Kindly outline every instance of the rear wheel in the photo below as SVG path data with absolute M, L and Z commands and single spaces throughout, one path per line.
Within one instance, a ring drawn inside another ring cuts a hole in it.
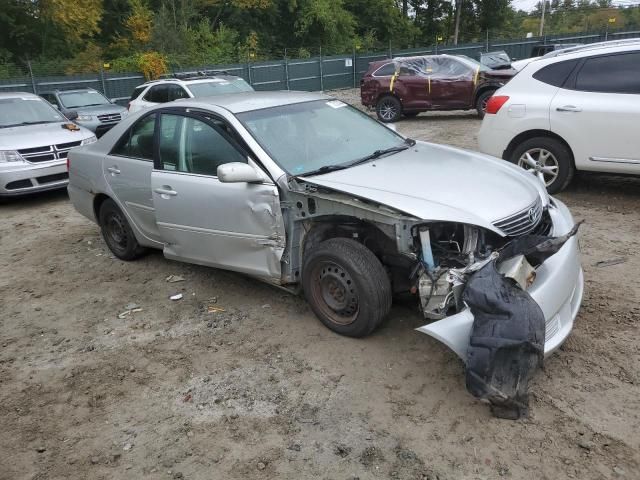
M 544 183 L 549 193 L 554 194 L 564 189 L 570 182 L 575 172 L 572 153 L 566 145 L 557 139 L 548 137 L 534 137 L 523 142 L 514 149 L 509 160 L 535 175 Z
M 402 104 L 395 96 L 387 95 L 379 99 L 376 106 L 376 112 L 379 120 L 385 123 L 396 122 L 401 118 L 402 112 Z
M 478 114 L 481 119 L 483 118 L 486 112 L 487 103 L 489 99 L 495 92 L 495 90 L 488 90 L 481 93 L 478 97 L 476 101 L 476 109 Z
M 302 280 L 305 296 L 313 311 L 325 326 L 340 334 L 353 337 L 362 337 L 371 333 L 383 320 L 389 312 L 392 301 L 391 285 L 384 267 L 375 255 L 363 245 L 351 239 L 343 238 L 334 238 L 322 242 L 313 248 L 305 257 Z
M 107 199 L 101 204 L 99 212 L 99 222 L 102 234 L 106 244 L 115 256 L 123 260 L 134 260 L 143 254 L 146 250 L 144 247 L 140 246 L 125 216 L 113 200 Z

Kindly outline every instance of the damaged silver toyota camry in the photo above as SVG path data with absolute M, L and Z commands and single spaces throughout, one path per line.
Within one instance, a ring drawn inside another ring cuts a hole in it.
M 418 330 L 439 339 L 466 361 L 475 316 L 463 294 L 469 277 L 493 260 L 513 241 L 524 236 L 546 239 L 566 235 L 551 255 L 538 265 L 525 255 L 514 256 L 497 266 L 501 274 L 510 278 L 536 302 L 544 316 L 544 355 L 554 350 L 568 337 L 581 302 L 583 283 L 577 239 L 568 234 L 575 224 L 565 204 L 550 197 L 538 178 L 502 160 L 464 150 L 407 139 L 347 104 L 318 93 L 258 92 L 172 102 L 134 115 L 117 125 L 97 143 L 71 151 L 69 193 L 76 210 L 99 224 L 106 243 L 117 257 L 129 261 L 141 255 L 146 248 L 162 249 L 167 258 L 242 272 L 304 295 L 319 319 L 329 328 L 343 335 L 360 337 L 369 334 L 386 318 L 394 296 L 412 295 L 428 323 Z

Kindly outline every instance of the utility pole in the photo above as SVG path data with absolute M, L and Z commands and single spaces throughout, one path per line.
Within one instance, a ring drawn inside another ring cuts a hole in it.
M 542 9 L 540 27 L 539 36 L 541 37 L 543 36 L 544 26 L 545 15 L 546 7 L 546 0 L 542 0 Z
M 459 30 L 461 11 L 462 4 L 462 0 L 456 0 L 455 5 L 455 18 L 454 39 L 453 41 L 454 45 L 458 45 Z

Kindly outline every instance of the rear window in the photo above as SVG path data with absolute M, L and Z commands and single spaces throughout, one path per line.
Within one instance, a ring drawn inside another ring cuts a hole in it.
M 137 99 L 146 88 L 146 86 L 140 86 L 135 88 L 130 98 L 130 101 Z
M 545 67 L 533 74 L 533 78 L 547 84 L 558 87 L 562 86 L 577 64 L 579 60 L 570 60 L 552 64 Z
M 640 93 L 640 52 L 629 53 L 590 58 L 586 59 L 576 78 L 575 89 L 583 91 L 613 93 L 636 94 Z
M 391 76 L 394 75 L 395 71 L 395 66 L 393 63 L 389 63 L 385 65 L 376 70 L 373 75 L 377 77 L 387 76 Z

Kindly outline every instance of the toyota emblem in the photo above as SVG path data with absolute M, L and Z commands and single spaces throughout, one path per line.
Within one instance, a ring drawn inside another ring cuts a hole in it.
M 531 223 L 535 223 L 537 219 L 537 216 L 535 208 L 532 207 L 528 212 L 528 216 L 529 220 Z

